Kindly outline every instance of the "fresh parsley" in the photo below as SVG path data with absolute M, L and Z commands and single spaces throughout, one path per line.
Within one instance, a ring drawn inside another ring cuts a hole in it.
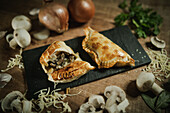
M 125 0 L 120 4 L 119 5 L 119 9 L 120 7 L 123 11 L 122 13 L 115 17 L 115 25 L 118 26 L 125 25 L 126 22 L 131 28 L 135 30 L 135 34 L 136 33 L 138 37 L 142 37 L 147 38 L 145 37 L 150 36 L 152 35 L 157 36 L 160 32 L 159 26 L 160 26 L 163 21 L 163 18 L 158 14 L 151 9 L 149 8 L 145 8 L 145 10 L 142 6 L 142 4 L 138 3 L 138 0 L 131 0 L 129 7 L 126 0 Z

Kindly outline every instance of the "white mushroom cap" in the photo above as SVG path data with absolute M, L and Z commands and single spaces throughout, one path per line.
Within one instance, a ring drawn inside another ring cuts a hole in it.
M 126 94 L 125 93 L 120 87 L 116 86 L 112 85 L 114 86 L 107 86 L 105 89 L 104 94 L 108 99 L 111 95 L 115 95 L 114 96 L 115 101 L 120 102 L 121 102 L 126 98 Z
M 23 28 L 24 29 L 28 31 L 30 30 L 32 25 L 31 24 L 31 20 L 27 17 L 23 15 L 19 15 L 15 17 L 12 19 L 12 27 L 14 30 Z
M 10 74 L 6 73 L 0 73 L 0 88 L 2 88 L 11 80 L 12 76 Z
M 2 101 L 1 103 L 1 107 L 4 112 L 7 110 L 12 110 L 11 104 L 12 102 L 13 101 L 18 98 L 22 98 L 23 96 L 23 94 L 21 92 L 17 91 L 13 91 L 7 95 Z
M 78 113 L 95 113 L 95 109 L 96 110 L 94 106 L 93 105 L 88 103 L 87 101 L 86 103 L 85 103 L 81 105 L 79 110 Z
M 151 73 L 145 72 L 141 72 L 138 77 L 136 81 L 136 84 L 139 91 L 144 92 L 145 92 L 151 89 L 153 84 L 155 81 L 155 76 Z
M 136 84 L 139 91 L 144 92 L 149 91 L 147 90 L 152 90 L 154 94 L 155 93 L 157 95 L 164 90 L 160 87 L 160 86 L 153 82 L 155 82 L 155 77 L 152 73 L 146 72 L 141 72 L 136 81 Z
M 157 37 L 152 37 L 151 40 L 151 42 L 155 47 L 160 48 L 165 48 L 166 44 L 164 40 L 161 40 Z
M 91 95 L 88 100 L 88 102 L 94 106 L 96 108 L 104 108 L 105 102 L 104 98 L 102 96 L 98 95 Z
M 13 36 L 15 37 L 9 42 L 10 47 L 14 49 L 15 49 L 18 44 L 21 48 L 24 48 L 28 46 L 31 42 L 31 37 L 29 33 L 24 29 L 18 29 L 14 30 Z

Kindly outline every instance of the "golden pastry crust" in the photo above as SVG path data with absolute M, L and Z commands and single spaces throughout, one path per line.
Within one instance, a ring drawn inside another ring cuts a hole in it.
M 88 62 L 84 61 L 82 61 L 78 54 L 75 54 L 73 50 L 62 41 L 55 41 L 57 42 L 53 42 L 42 54 L 40 58 L 40 64 L 41 64 L 43 69 L 48 76 L 48 80 L 53 81 L 51 82 L 63 83 L 70 82 L 77 79 L 89 71 L 95 69 L 95 67 L 90 65 Z M 57 65 L 57 61 L 56 62 L 54 65 L 54 67 L 50 65 L 49 61 L 50 62 L 52 62 L 52 59 L 57 60 L 53 58 L 54 54 L 55 55 L 58 55 L 62 53 L 66 53 L 64 54 L 70 55 L 74 57 L 74 61 L 70 62 L 65 66 L 61 67 L 63 68 L 56 69 L 55 66 Z
M 84 30 L 86 36 L 83 41 L 82 44 L 83 48 L 91 57 L 97 64 L 98 66 L 98 68 L 109 68 L 115 65 L 118 66 L 127 66 L 125 65 L 135 66 L 135 60 L 132 58 L 131 58 L 129 54 L 128 54 L 122 49 L 117 45 L 114 43 L 109 39 L 103 35 L 94 30 L 89 27 L 86 27 Z
M 94 69 L 94 67 L 91 67 L 89 63 L 84 61 L 75 61 L 75 62 L 70 64 L 66 67 L 63 68 L 59 70 L 54 72 L 54 73 L 51 74 L 53 78 L 55 81 L 58 80 L 62 80 L 64 82 L 70 82 L 76 79 L 77 79 L 82 75 L 83 75 L 89 71 L 89 69 L 92 70 L 90 69 Z M 92 68 L 89 68 L 90 67 Z

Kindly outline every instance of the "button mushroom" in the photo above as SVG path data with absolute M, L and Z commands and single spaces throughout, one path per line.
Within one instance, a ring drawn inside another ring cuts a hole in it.
M 156 94 L 156 95 L 160 94 L 163 90 L 160 86 L 155 83 L 155 77 L 152 73 L 146 72 L 141 72 L 138 77 L 136 81 L 136 84 L 139 91 L 144 92 L 151 90 L 154 91 L 152 92 Z
M 151 40 L 151 42 L 155 47 L 160 48 L 165 48 L 166 44 L 164 40 L 161 40 L 157 37 L 152 37 Z
M 15 16 L 12 20 L 12 27 L 15 31 L 17 29 L 21 29 L 21 28 L 26 30 L 29 31 L 30 30 L 32 25 L 31 24 L 31 20 L 27 17 L 23 15 L 17 15 L 19 16 Z
M 103 97 L 99 95 L 91 95 L 88 100 L 88 102 L 94 106 L 95 108 L 99 108 L 103 109 L 105 104 L 105 101 Z
M 31 37 L 29 33 L 24 29 L 16 29 L 13 34 L 14 38 L 13 39 L 9 41 L 9 44 L 12 49 L 15 49 L 18 44 L 21 48 L 24 48 L 28 46 L 31 42 Z
M 2 100 L 1 105 L 1 107 L 4 112 L 7 110 L 12 110 L 12 107 L 14 107 L 14 102 L 12 106 L 11 105 L 12 102 L 17 99 L 22 98 L 23 98 L 23 94 L 20 92 L 18 91 L 14 91 L 10 93 Z

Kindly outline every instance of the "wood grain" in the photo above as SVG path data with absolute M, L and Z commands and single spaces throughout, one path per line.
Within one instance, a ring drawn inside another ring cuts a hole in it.
M 103 94 L 105 87 L 112 85 L 116 85 L 120 87 L 125 90 L 128 99 L 130 103 L 126 110 L 129 113 L 152 113 L 152 111 L 144 102 L 135 86 L 135 81 L 138 75 L 145 66 L 126 72 L 122 73 L 103 79 L 83 85 L 70 89 L 70 93 L 77 93 L 82 90 L 82 93 L 77 96 L 69 97 L 64 101 L 68 101 L 73 113 L 76 113 L 82 103 L 86 102 L 88 97 L 93 94 Z M 42 41 L 35 40 L 32 36 L 31 44 L 24 50 L 26 50 L 38 47 L 49 44 L 56 40 L 67 40 L 81 36 L 85 35 L 82 30 L 86 26 L 90 26 L 94 29 L 98 31 L 102 31 L 110 29 L 115 27 L 114 24 L 114 17 L 115 17 L 122 12 L 118 7 L 118 4 L 123 0 L 93 0 L 96 8 L 95 17 L 86 24 L 78 24 L 71 21 L 70 24 L 69 30 L 62 34 L 58 34 L 54 32 L 51 32 L 52 35 L 47 39 Z M 42 4 L 41 0 L 0 0 L 0 30 L 7 30 L 9 34 L 13 32 L 11 25 L 11 21 L 14 16 L 23 14 L 31 18 L 33 23 L 34 23 L 32 31 L 30 31 L 31 34 L 34 30 L 39 29 L 37 25 L 38 21 L 37 17 L 32 17 L 27 13 L 33 8 L 41 8 Z M 165 40 L 167 44 L 166 49 L 169 55 L 170 51 L 170 17 L 169 13 L 170 9 L 170 4 L 169 0 L 140 0 L 144 7 L 152 8 L 156 11 L 162 16 L 164 20 L 161 29 L 161 33 L 157 36 L 161 39 Z M 26 83 L 25 74 L 24 70 L 19 69 L 16 67 L 6 72 L 11 74 L 13 78 L 6 87 L 0 90 L 0 99 L 4 98 L 8 93 L 12 91 L 17 90 L 21 91 L 22 93 L 26 92 L 27 88 Z M 0 70 L 6 68 L 8 62 L 7 62 L 9 58 L 14 56 L 19 53 L 19 47 L 15 50 L 11 49 L 7 43 L 5 37 L 0 40 L 0 60 L 1 64 L 0 66 Z M 145 39 L 137 39 L 146 51 L 147 49 L 146 42 L 150 42 L 150 38 L 148 37 Z M 66 6 L 69 0 L 56 0 L 56 2 L 63 4 Z M 52 108 L 50 109 L 54 112 L 60 112 Z M 161 83 L 157 81 L 158 84 L 163 84 Z M 63 93 L 65 92 L 60 92 Z

